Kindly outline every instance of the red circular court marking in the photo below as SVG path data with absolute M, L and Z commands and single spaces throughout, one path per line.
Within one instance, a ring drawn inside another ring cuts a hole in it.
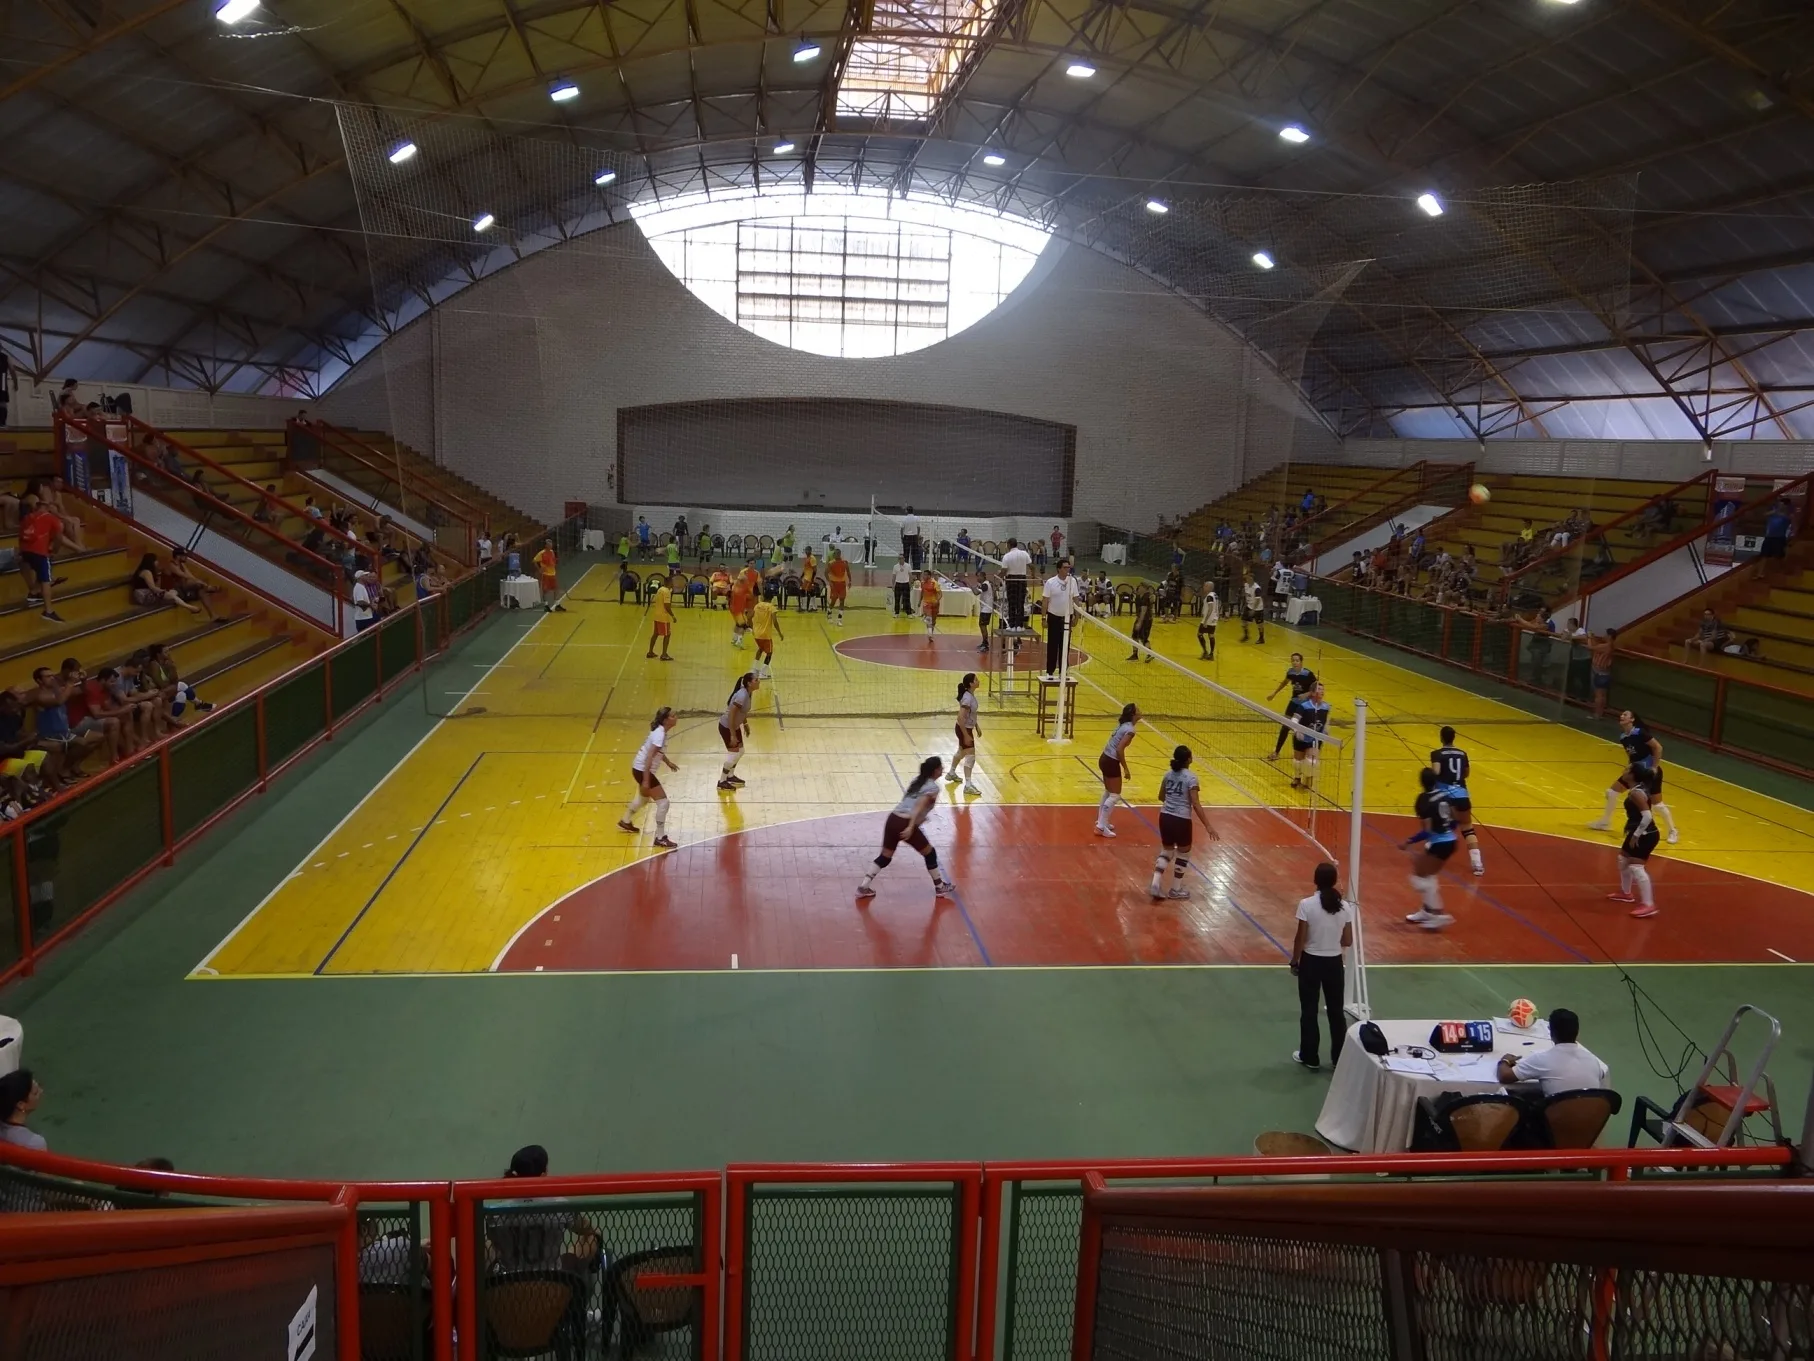
M 844 656 L 873 663 L 912 669 L 931 669 L 955 672 L 977 671 L 984 666 L 985 657 L 978 649 L 978 635 L 965 636 L 938 634 L 930 637 L 917 633 L 870 635 L 841 640 L 835 644 L 836 650 Z M 1043 639 L 1022 641 L 1015 654 L 1016 670 L 1037 672 L 1045 669 L 1046 651 Z M 1070 665 L 1075 666 L 1088 660 L 1088 654 L 1073 646 L 1070 653 Z
M 878 896 L 861 904 L 853 891 L 878 850 L 883 813 L 871 811 L 786 823 L 715 838 L 628 866 L 574 891 L 521 931 L 494 967 L 507 971 L 716 970 L 739 968 L 868 968 L 984 965 L 1046 966 L 1282 963 L 1319 854 L 1308 840 L 1271 814 L 1251 809 L 1211 809 L 1221 841 L 1197 837 L 1187 878 L 1191 901 L 1150 900 L 1147 892 L 1156 844 L 1153 810 L 1118 810 L 1114 841 L 1092 836 L 1093 807 L 952 802 L 949 793 L 926 830 L 959 891 L 956 899 L 935 899 L 921 858 L 904 845 L 877 880 Z M 1770 947 L 1804 960 L 1814 954 L 1814 896 L 1666 857 L 1650 862 L 1662 915 L 1642 922 L 1605 896 L 1617 883 L 1616 847 L 1527 832 L 1481 829 L 1488 874 L 1476 880 L 1458 851 L 1442 877 L 1445 904 L 1458 921 L 1442 933 L 1425 932 L 1401 920 L 1415 905 L 1398 841 L 1414 827 L 1410 818 L 1368 815 L 1365 841 L 1368 959 L 1377 963 L 1773 962 Z M 1346 847 L 1344 819 L 1321 814 L 1316 831 L 1326 845 Z

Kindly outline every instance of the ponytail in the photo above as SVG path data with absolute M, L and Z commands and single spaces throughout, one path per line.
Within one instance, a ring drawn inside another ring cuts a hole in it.
M 1121 712 L 1119 722 L 1122 724 L 1128 724 L 1134 721 L 1137 710 L 1137 705 L 1132 702 L 1125 704 Z
M 673 714 L 672 706 L 662 706 L 656 712 L 650 726 L 651 731 L 659 727 Z
M 917 775 L 904 792 L 910 796 L 918 794 L 929 782 L 937 778 L 943 767 L 942 759 L 937 756 L 929 756 L 922 761 Z
M 1338 875 L 1337 868 L 1334 864 L 1327 862 L 1319 863 L 1314 872 L 1314 882 L 1322 908 L 1328 913 L 1333 915 L 1341 911 L 1343 904 L 1342 896 L 1336 887 Z
M 734 686 L 732 694 L 728 697 L 726 702 L 727 708 L 733 703 L 738 692 L 747 690 L 751 683 L 758 679 L 753 672 L 744 672 Z
M 1178 745 L 1175 749 L 1169 766 L 1173 772 L 1179 772 L 1189 765 L 1192 759 L 1192 753 L 1189 747 L 1184 745 Z
M 957 701 L 961 703 L 965 694 L 978 679 L 976 673 L 965 673 L 958 685 L 956 695 Z

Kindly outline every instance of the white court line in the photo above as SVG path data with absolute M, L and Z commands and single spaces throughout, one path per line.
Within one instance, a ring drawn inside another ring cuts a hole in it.
M 416 753 L 449 719 L 443 716 L 407 751 L 298 863 L 294 869 L 280 880 L 191 971 L 191 975 L 210 969 L 211 962 L 282 889 L 289 880 L 297 875 Z M 522 644 L 520 637 L 474 684 L 468 696 Z M 545 615 L 524 632 L 524 638 L 550 616 Z M 581 578 L 597 568 L 595 563 Z
M 1788 963 L 1796 963 L 1797 961 L 1785 954 L 1776 950 L 1772 947 L 1766 947 L 1767 951 Z

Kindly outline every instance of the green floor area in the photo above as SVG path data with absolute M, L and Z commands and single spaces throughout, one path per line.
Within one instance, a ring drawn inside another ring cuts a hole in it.
M 1283 967 L 911 972 L 190 981 L 184 976 L 425 732 L 431 723 L 417 689 L 402 689 L 47 963 L 41 974 L 0 994 L 0 1010 L 24 1021 L 26 1058 L 47 1090 L 34 1124 L 59 1152 L 128 1162 L 159 1154 L 190 1170 L 351 1178 L 495 1176 L 518 1145 L 545 1143 L 558 1171 L 715 1167 L 729 1161 L 1196 1155 L 1247 1152 L 1257 1131 L 1311 1128 L 1328 1081 L 1287 1061 L 1296 1039 L 1295 985 Z M 1774 1067 L 1797 1125 L 1814 1059 L 1814 968 L 1783 966 L 1632 969 L 1646 999 L 1640 1017 L 1621 971 L 1597 967 L 1376 968 L 1371 978 L 1380 1015 L 1475 1016 L 1498 1012 L 1515 995 L 1581 1012 L 1585 1042 L 1610 1063 L 1625 1096 L 1674 1094 L 1645 1056 L 1646 1028 L 1666 1068 L 1681 1063 L 1686 1037 L 1709 1042 L 1738 1002 L 1756 1002 L 1782 1018 L 1787 1037 Z M 499 617 L 470 635 L 444 664 L 464 668 L 500 657 L 524 627 L 521 618 Z

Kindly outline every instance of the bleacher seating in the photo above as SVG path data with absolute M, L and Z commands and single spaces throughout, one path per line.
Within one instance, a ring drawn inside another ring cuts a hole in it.
M 1214 541 L 1216 526 L 1224 521 L 1238 529 L 1245 520 L 1259 521 L 1274 506 L 1282 513 L 1298 506 L 1307 490 L 1312 492 L 1333 507 L 1387 477 L 1393 471 L 1388 468 L 1324 464 L 1300 463 L 1278 466 L 1245 483 L 1225 496 L 1199 507 L 1184 518 L 1180 531 L 1180 542 L 1185 549 L 1207 550 Z
M 430 495 L 437 488 L 488 513 L 493 537 L 500 540 L 507 533 L 514 533 L 525 542 L 545 528 L 533 517 L 482 487 L 428 458 L 407 445 L 382 432 L 352 431 L 362 440 L 388 457 L 397 459 L 413 485 L 427 490 Z
M 1709 667 L 1741 679 L 1814 694 L 1814 539 L 1792 544 L 1778 574 L 1770 581 L 1761 580 L 1755 567 L 1744 567 L 1632 627 L 1620 640 L 1621 648 Z M 1758 646 L 1755 658 L 1719 653 L 1704 659 L 1698 649 L 1690 650 L 1683 644 L 1697 631 L 1702 611 L 1710 606 L 1738 645 L 1755 638 Z

